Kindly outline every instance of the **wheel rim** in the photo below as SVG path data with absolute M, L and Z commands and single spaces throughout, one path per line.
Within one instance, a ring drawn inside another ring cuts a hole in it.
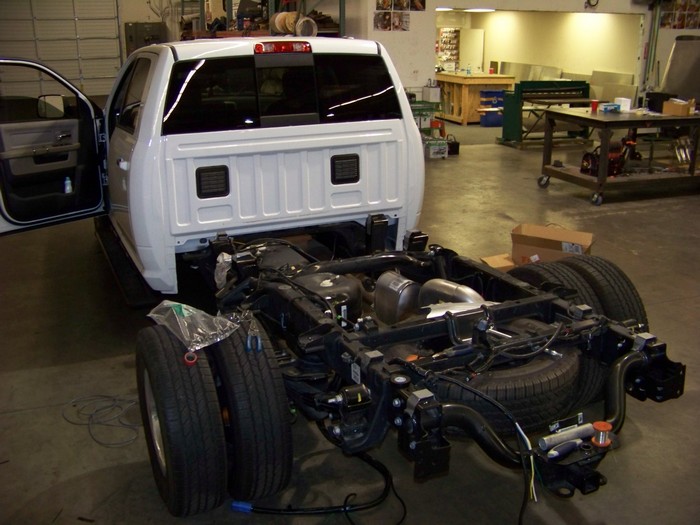
M 163 476 L 166 476 L 166 467 L 164 447 L 160 422 L 158 414 L 154 395 L 152 389 L 150 379 L 148 372 L 144 370 L 144 388 L 146 408 L 152 441 L 155 451 L 159 467 Z

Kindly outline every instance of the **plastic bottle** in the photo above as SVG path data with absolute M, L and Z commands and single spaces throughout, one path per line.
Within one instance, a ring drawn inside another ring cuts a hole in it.
M 64 181 L 64 192 L 65 194 L 69 194 L 73 192 L 72 183 L 70 177 L 66 177 Z
M 468 64 L 466 70 L 467 77 L 468 75 L 469 77 L 472 73 L 472 71 L 471 64 Z

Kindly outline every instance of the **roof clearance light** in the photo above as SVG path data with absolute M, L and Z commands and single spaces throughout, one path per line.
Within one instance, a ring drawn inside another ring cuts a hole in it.
M 311 47 L 310 43 L 301 41 L 278 41 L 276 42 L 268 42 L 256 43 L 254 47 L 254 54 L 260 54 L 285 53 L 311 53 Z

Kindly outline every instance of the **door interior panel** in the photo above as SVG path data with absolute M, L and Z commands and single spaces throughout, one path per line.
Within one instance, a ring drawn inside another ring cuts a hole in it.
M 83 118 L 37 119 L 35 112 L 33 118 L 25 120 L 12 118 L 7 121 L 0 121 L 0 181 L 2 193 L 2 211 L 6 219 L 16 224 L 25 224 L 51 217 L 57 217 L 92 209 L 100 205 L 102 194 L 97 171 L 97 159 L 92 118 L 85 118 L 86 111 L 72 107 L 66 116 L 83 114 Z
M 21 179 L 26 176 L 44 172 L 48 170 L 74 169 L 77 163 L 77 151 L 80 147 L 78 140 L 78 119 L 66 119 L 58 121 L 12 123 L 0 125 L 0 159 L 9 161 L 8 166 L 12 176 Z

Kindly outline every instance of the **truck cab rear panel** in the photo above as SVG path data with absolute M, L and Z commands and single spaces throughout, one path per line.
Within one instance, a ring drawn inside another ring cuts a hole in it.
M 123 223 L 123 213 L 129 214 L 131 231 L 122 227 L 127 246 L 131 244 L 148 283 L 165 293 L 177 292 L 174 255 L 200 250 L 220 232 L 236 237 L 253 234 L 268 236 L 278 231 L 350 222 L 364 224 L 370 215 L 385 215 L 394 233 L 415 227 L 422 202 L 424 169 L 420 137 L 396 72 L 378 44 L 358 41 L 330 42 L 326 39 L 279 39 L 271 38 L 170 44 L 150 47 L 130 58 L 133 64 L 142 56 L 152 62 L 152 73 L 138 121 L 127 179 L 128 205 L 114 209 L 113 221 Z M 110 181 L 118 195 L 125 188 L 120 176 Z M 110 168 L 127 155 L 111 152 Z M 396 248 L 401 234 L 391 237 Z
M 393 218 L 399 218 L 407 198 L 408 186 L 401 181 L 408 168 L 406 164 L 406 144 L 399 129 L 403 124 L 399 120 L 378 123 L 354 123 L 350 125 L 288 127 L 248 131 L 243 140 L 232 143 L 226 133 L 216 133 L 193 136 L 172 136 L 164 140 L 164 169 L 167 174 L 166 194 L 170 234 L 181 240 L 204 233 L 229 232 L 250 233 L 260 229 L 283 229 L 291 222 L 314 224 L 363 219 L 370 213 L 383 213 Z

